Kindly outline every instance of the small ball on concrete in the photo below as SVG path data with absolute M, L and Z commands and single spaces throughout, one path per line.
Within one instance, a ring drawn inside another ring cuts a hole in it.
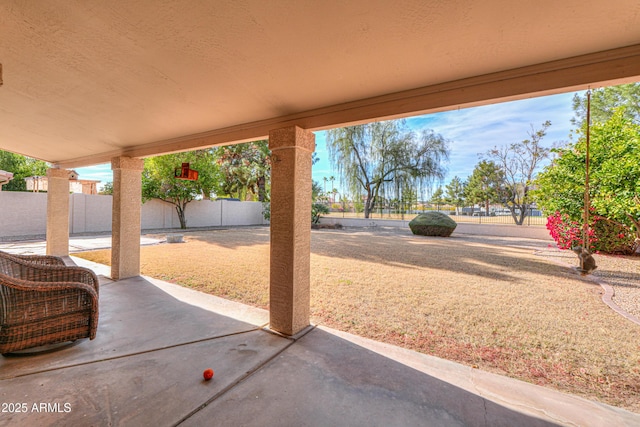
M 206 381 L 207 379 L 207 381 L 212 379 L 214 375 L 214 372 L 211 368 L 207 369 L 203 372 L 203 376 Z

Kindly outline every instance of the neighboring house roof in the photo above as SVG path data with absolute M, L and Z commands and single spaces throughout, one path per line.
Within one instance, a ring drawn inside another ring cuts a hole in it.
M 78 179 L 78 174 L 74 171 L 69 171 L 69 178 L 70 190 L 75 193 L 97 194 L 97 184 L 101 182 L 100 180 L 90 180 Z M 48 191 L 48 180 L 46 176 L 32 176 L 24 178 L 26 182 L 28 191 Z
M 0 187 L 5 184 L 6 184 L 11 180 L 12 180 L 14 175 L 13 173 L 2 170 L 0 170 Z

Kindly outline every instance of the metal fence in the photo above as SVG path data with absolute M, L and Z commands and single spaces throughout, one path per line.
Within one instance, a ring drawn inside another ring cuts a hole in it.
M 455 221 L 459 223 L 492 224 L 510 224 L 515 225 L 515 222 L 510 213 L 506 214 L 503 212 L 487 216 L 484 212 L 480 213 L 476 210 L 475 214 L 461 215 L 455 215 L 455 211 L 445 210 L 440 209 L 439 212 L 449 215 Z M 371 212 L 370 219 L 387 219 L 410 220 L 420 213 L 432 211 L 436 211 L 436 209 L 426 210 L 416 210 L 398 213 L 391 210 L 384 209 Z M 547 222 L 547 218 L 534 209 L 530 209 L 525 218 L 523 225 L 530 226 L 545 226 Z M 363 212 L 343 211 L 332 210 L 330 213 L 322 216 L 336 218 L 364 218 Z

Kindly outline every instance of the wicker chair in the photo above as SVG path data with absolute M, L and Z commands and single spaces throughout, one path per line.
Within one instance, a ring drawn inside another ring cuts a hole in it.
M 66 266 L 60 258 L 47 256 L 15 256 L 0 251 L 0 353 L 5 354 L 34 347 L 77 340 L 83 338 L 95 339 L 98 321 L 98 303 L 99 285 L 97 277 L 91 270 L 76 266 Z
M 45 255 L 25 255 L 9 254 L 5 252 L 0 251 L 0 255 L 9 255 L 16 258 L 36 264 L 41 265 L 62 265 L 62 266 L 66 265 L 64 260 L 61 257 Z

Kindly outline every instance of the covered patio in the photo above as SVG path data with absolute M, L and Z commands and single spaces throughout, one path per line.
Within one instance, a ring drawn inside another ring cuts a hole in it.
M 79 408 L 63 417 L 87 417 L 97 424 L 158 419 L 156 424 L 195 423 L 216 408 L 213 424 L 261 424 L 262 416 L 278 424 L 340 423 L 341 415 L 363 425 L 385 420 L 397 425 L 418 424 L 419 419 L 474 425 L 535 425 L 566 420 L 551 409 L 568 396 L 511 406 L 469 392 L 482 373 L 468 371 L 460 382 L 441 383 L 434 371 L 424 372 L 430 359 L 319 328 L 309 330 L 309 259 L 312 155 L 316 130 L 640 80 L 640 7 L 635 0 L 528 3 L 494 0 L 478 3 L 413 0 L 375 3 L 359 0 L 342 3 L 193 0 L 186 6 L 171 0 L 99 3 L 61 0 L 26 2 L 12 0 L 0 3 L 0 149 L 48 161 L 47 254 L 65 256 L 69 253 L 69 169 L 108 162 L 113 168 L 112 267 L 100 298 L 101 314 L 97 340 L 50 355 L 0 361 L 3 401 L 27 394 L 51 402 L 55 395 Z M 271 210 L 270 312 L 258 314 L 243 307 L 241 316 L 183 301 L 140 275 L 140 206 L 141 176 L 144 157 L 266 138 L 272 151 Z M 193 386 L 190 362 L 201 355 L 218 355 L 222 365 L 217 381 Z M 588 403 L 592 409 L 585 425 L 596 425 L 598 412 L 617 417 L 618 411 Z M 399 401 L 405 410 L 381 410 Z M 388 418 L 397 413 L 414 419 Z M 114 369 L 130 375 L 113 375 Z M 527 407 L 543 408 L 530 413 Z M 28 417 L 52 416 L 32 413 Z
M 269 315 L 266 311 L 225 300 L 147 277 L 138 277 L 112 281 L 101 275 L 101 316 L 97 338 L 51 353 L 34 356 L 4 358 L 0 363 L 0 398 L 6 404 L 26 404 L 27 411 L 0 414 L 0 425 L 137 425 L 295 426 L 359 425 L 376 426 L 545 426 L 568 425 L 593 426 L 631 426 L 640 424 L 640 415 L 548 389 L 319 326 L 306 328 L 294 337 L 285 337 L 268 330 Z M 210 367 L 216 372 L 212 381 L 203 381 L 202 371 Z M 102 268 L 77 258 L 73 259 L 98 271 Z

